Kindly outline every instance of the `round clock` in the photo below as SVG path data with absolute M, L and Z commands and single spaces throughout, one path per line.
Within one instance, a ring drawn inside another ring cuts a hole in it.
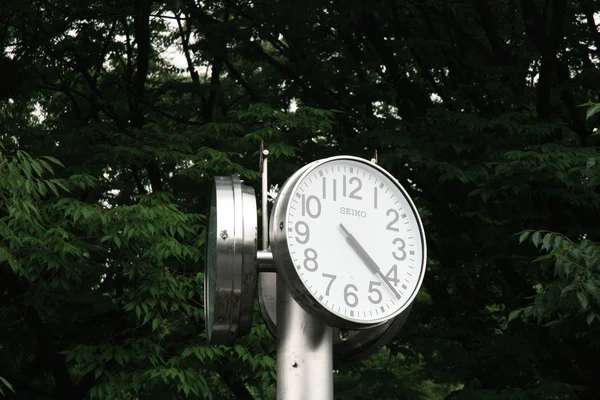
M 289 179 L 280 191 L 273 209 L 271 225 L 272 249 L 278 272 L 282 274 L 295 300 L 307 311 L 334 327 L 357 329 L 366 328 L 383 323 L 399 315 L 411 305 L 422 283 L 426 261 L 426 244 L 422 224 L 414 204 L 404 189 L 392 175 L 374 163 L 356 157 L 340 156 L 326 159 L 310 164 L 309 168 L 301 169 Z
M 211 191 L 211 197 L 208 215 L 206 246 L 206 264 L 204 280 L 204 297 L 205 319 L 208 341 L 217 344 L 231 344 L 236 338 L 248 334 L 252 325 L 257 268 L 257 223 L 256 202 L 254 191 L 251 187 L 242 184 L 237 175 L 215 177 Z

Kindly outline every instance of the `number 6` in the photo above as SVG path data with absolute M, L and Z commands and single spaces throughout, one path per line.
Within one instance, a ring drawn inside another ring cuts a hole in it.
M 344 300 L 346 304 L 350 307 L 355 307 L 358 303 L 358 297 L 356 293 L 348 291 L 350 290 L 348 289 L 353 289 L 354 291 L 358 291 L 358 289 L 355 285 L 351 284 L 347 284 L 344 290 Z

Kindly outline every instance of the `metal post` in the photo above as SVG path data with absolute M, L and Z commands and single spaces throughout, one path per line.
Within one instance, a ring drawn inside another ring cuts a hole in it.
M 333 347 L 332 328 L 325 325 L 304 311 L 291 296 L 282 276 L 278 274 L 276 287 L 277 299 L 276 309 L 277 331 L 277 400 L 333 400 Z
M 268 160 L 267 160 L 269 152 L 268 150 L 264 148 L 263 144 L 261 142 L 260 169 L 262 176 L 262 250 L 268 250 L 268 246 L 269 240 L 268 236 L 269 232 L 268 223 L 268 203 L 267 199 L 268 195 Z

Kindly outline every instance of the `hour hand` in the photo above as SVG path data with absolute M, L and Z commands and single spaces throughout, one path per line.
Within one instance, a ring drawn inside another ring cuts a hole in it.
M 398 292 L 391 283 L 387 280 L 374 260 L 370 256 L 363 247 L 349 231 L 345 227 L 341 222 L 339 226 L 345 235 L 347 241 L 353 249 L 359 256 L 372 272 L 380 276 L 382 280 L 386 283 L 398 299 L 400 298 L 400 294 Z

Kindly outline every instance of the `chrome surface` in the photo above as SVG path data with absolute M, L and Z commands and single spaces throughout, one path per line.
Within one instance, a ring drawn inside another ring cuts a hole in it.
M 242 184 L 237 175 L 223 177 L 215 177 L 212 188 L 207 233 L 205 281 L 205 316 L 208 342 L 218 344 L 230 344 L 239 337 L 248 334 L 252 324 L 254 293 L 256 283 L 257 233 L 256 199 L 252 188 Z
M 272 335 L 276 338 L 276 288 L 277 274 L 274 272 L 260 272 L 258 279 L 258 287 L 257 294 L 259 305 L 264 322 Z
M 285 285 L 285 281 L 278 274 L 277 279 L 277 320 L 280 321 L 278 326 L 277 357 L 277 400 L 305 400 L 309 399 L 322 400 L 333 400 L 333 368 L 332 345 L 332 328 L 325 325 L 317 318 L 307 313 L 296 303 Z
M 262 191 L 261 195 L 262 215 L 262 250 L 267 250 L 269 241 L 268 216 L 268 157 L 269 151 L 263 147 L 263 145 L 261 142 L 261 150 L 260 169 L 262 176 Z
M 257 253 L 258 273 L 266 272 L 276 272 L 272 253 L 270 251 L 260 250 Z

